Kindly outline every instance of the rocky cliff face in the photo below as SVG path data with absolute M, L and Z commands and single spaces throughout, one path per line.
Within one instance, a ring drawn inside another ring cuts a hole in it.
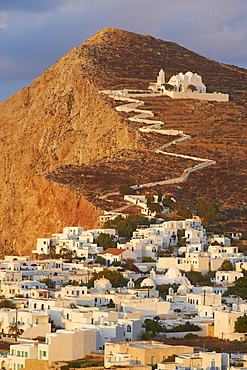
M 84 69 L 90 68 L 90 59 L 79 58 L 77 52 L 72 51 L 34 81 L 31 86 L 23 89 L 11 97 L 0 105 L 0 123 L 1 127 L 0 142 L 1 171 L 0 176 L 0 194 L 1 198 L 0 207 L 0 243 L 3 252 L 28 253 L 35 247 L 35 241 L 37 237 L 48 236 L 53 232 L 60 231 L 65 225 L 81 225 L 88 228 L 96 225 L 99 212 L 81 196 L 44 179 L 43 174 L 62 165 L 89 163 L 96 161 L 101 161 L 124 148 L 129 149 L 134 148 L 138 139 L 138 132 L 127 126 L 123 120 L 99 93 L 99 89 L 92 84 L 84 73 Z
M 1 160 L 0 185 L 0 244 L 2 253 L 28 253 L 35 248 L 36 238 L 48 236 L 53 232 L 59 231 L 66 225 L 92 227 L 96 225 L 99 212 L 83 195 L 80 189 L 80 181 L 72 187 L 66 186 L 66 179 L 60 182 L 60 186 L 52 180 L 52 175 L 47 182 L 47 173 L 58 171 L 62 167 L 96 164 L 104 163 L 107 159 L 114 158 L 119 152 L 145 150 L 145 143 L 136 127 L 128 123 L 124 114 L 119 114 L 113 108 L 115 103 L 98 93 L 102 88 L 147 88 L 149 82 L 154 81 L 160 68 L 166 69 L 168 79 L 173 73 L 191 71 L 202 74 L 204 82 L 216 85 L 221 91 L 234 92 L 236 97 L 246 88 L 247 74 L 245 70 L 219 64 L 172 43 L 115 29 L 106 29 L 98 33 L 79 47 L 72 50 L 33 82 L 30 86 L 21 90 L 0 105 L 0 156 Z

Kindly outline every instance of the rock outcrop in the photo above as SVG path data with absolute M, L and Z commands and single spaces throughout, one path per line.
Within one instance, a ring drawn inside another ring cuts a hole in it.
M 124 114 L 117 113 L 114 108 L 114 101 L 98 93 L 101 89 L 132 88 L 147 88 L 150 81 L 154 81 L 160 68 L 165 69 L 168 78 L 175 73 L 191 70 L 202 75 L 205 83 L 214 85 L 223 92 L 229 92 L 246 104 L 242 97 L 242 93 L 246 87 L 247 71 L 236 67 L 226 66 L 203 57 L 176 44 L 156 39 L 150 36 L 143 36 L 111 28 L 101 31 L 79 47 L 72 50 L 33 82 L 30 86 L 19 91 L 0 105 L 0 157 L 1 161 L 0 184 L 0 245 L 2 253 L 28 253 L 35 248 L 36 237 L 44 237 L 61 230 L 66 225 L 92 227 L 97 224 L 97 217 L 100 211 L 75 187 L 66 186 L 66 181 L 54 182 L 51 175 L 47 181 L 47 175 L 57 171 L 62 167 L 88 165 L 99 165 L 125 151 L 135 152 L 139 150 L 146 150 L 146 142 L 134 124 L 129 124 Z

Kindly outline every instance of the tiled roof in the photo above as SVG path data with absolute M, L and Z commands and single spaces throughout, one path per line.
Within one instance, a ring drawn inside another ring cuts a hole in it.
M 111 248 L 107 248 L 104 252 L 98 253 L 101 255 L 107 254 L 109 253 L 115 255 L 119 255 L 128 249 L 123 249 Z

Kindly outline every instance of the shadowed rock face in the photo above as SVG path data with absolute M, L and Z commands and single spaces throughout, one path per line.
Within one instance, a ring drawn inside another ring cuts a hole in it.
M 99 211 L 83 195 L 79 181 L 71 187 L 66 181 L 58 181 L 50 175 L 47 181 L 47 173 L 57 172 L 61 167 L 67 166 L 98 165 L 117 157 L 117 153 L 145 151 L 149 146 L 134 124 L 128 123 L 126 115 L 118 113 L 113 109 L 115 103 L 100 94 L 98 90 L 112 88 L 147 88 L 150 81 L 154 81 L 160 68 L 164 69 L 168 78 L 173 74 L 190 70 L 202 75 L 204 83 L 215 85 L 220 91 L 232 93 L 242 107 L 247 103 L 243 91 L 246 87 L 247 74 L 246 70 L 220 64 L 203 57 L 177 45 L 150 37 L 110 28 L 101 31 L 78 48 L 73 49 L 39 77 L 28 87 L 21 90 L 0 105 L 0 157 L 1 161 L 0 184 L 0 245 L 3 253 L 28 253 L 35 248 L 36 237 L 44 237 L 61 230 L 66 225 L 92 227 L 96 225 Z M 127 154 L 124 159 L 128 161 Z

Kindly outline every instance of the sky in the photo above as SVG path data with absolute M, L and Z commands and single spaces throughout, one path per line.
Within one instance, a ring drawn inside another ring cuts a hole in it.
M 26 86 L 30 85 L 35 77 L 37 77 L 71 49 L 82 44 L 87 39 L 93 36 L 95 32 L 107 27 L 114 27 L 142 34 L 147 34 L 166 41 L 172 41 L 202 55 L 222 63 L 231 64 L 247 69 L 247 0 L 0 0 L 0 102 L 6 99 L 15 92 Z

